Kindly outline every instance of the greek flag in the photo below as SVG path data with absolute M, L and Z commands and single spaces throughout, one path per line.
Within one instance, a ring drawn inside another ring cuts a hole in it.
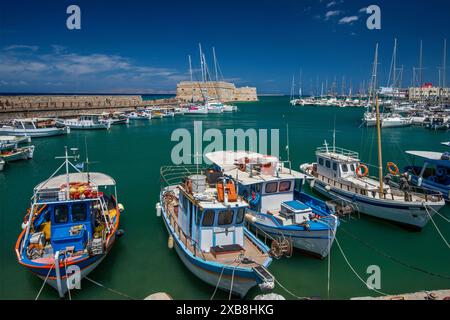
M 75 164 L 75 167 L 80 170 L 83 171 L 84 169 L 84 162 L 80 163 Z

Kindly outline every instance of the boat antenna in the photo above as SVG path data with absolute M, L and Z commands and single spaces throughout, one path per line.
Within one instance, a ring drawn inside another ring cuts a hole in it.
M 72 148 L 71 151 L 73 151 L 74 155 L 73 156 L 69 156 L 68 153 L 68 149 L 66 145 L 65 148 L 65 152 L 64 156 L 60 157 L 55 157 L 55 159 L 64 159 L 64 163 L 66 171 L 66 191 L 67 199 L 71 198 L 70 197 L 70 190 L 69 185 L 70 187 L 70 181 L 69 166 L 70 162 L 69 159 L 74 159 L 75 161 L 80 157 L 75 153 L 79 150 L 76 148 Z
M 287 156 L 287 160 L 290 166 L 290 157 L 289 140 L 289 125 L 287 121 L 286 123 L 286 129 L 287 141 L 286 148 Z M 284 118 L 284 115 L 283 116 Z

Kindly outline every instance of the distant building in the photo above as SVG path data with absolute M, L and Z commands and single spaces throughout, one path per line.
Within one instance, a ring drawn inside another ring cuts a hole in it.
M 421 87 L 415 87 L 409 88 L 409 99 L 412 100 L 434 100 L 438 99 L 449 100 L 450 98 L 450 88 L 434 87 L 430 83 L 429 85 L 428 83 Z
M 176 98 L 181 101 L 203 101 L 205 95 L 211 99 L 216 99 L 222 102 L 230 102 L 234 101 L 238 102 L 251 101 L 258 101 L 256 87 L 242 87 L 238 88 L 232 83 L 221 81 L 210 81 L 206 82 L 190 81 L 182 81 L 177 86 L 177 93 Z

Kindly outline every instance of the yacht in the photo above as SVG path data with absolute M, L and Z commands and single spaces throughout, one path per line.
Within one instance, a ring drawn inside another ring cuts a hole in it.
M 404 117 L 398 114 L 388 114 L 383 117 L 382 124 L 381 123 L 382 128 L 389 128 L 404 127 L 411 126 L 412 124 L 412 119 L 409 117 Z

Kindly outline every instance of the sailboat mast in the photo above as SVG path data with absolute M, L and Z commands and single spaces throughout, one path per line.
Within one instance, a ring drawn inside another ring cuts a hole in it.
M 447 39 L 444 39 L 444 49 L 443 64 L 443 68 L 442 83 L 442 87 L 445 88 L 446 86 L 446 63 L 447 45 Z
M 193 81 L 192 66 L 191 56 L 189 55 L 188 54 L 189 66 L 190 79 L 191 83 Z
M 378 100 L 378 94 L 376 97 L 376 117 L 377 127 L 378 147 L 378 152 L 379 172 L 379 186 L 380 184 L 379 190 L 380 194 L 380 198 L 384 191 L 383 180 L 383 168 L 382 151 L 381 130 L 380 112 Z
M 66 193 L 67 199 L 70 199 L 70 187 L 69 170 L 69 163 L 68 150 L 66 145 L 65 148 L 65 160 L 66 178 Z
M 420 44 L 420 48 L 419 65 L 419 86 L 420 88 L 423 84 L 423 42 L 421 39 Z
M 217 61 L 215 50 L 215 47 L 212 48 L 213 52 L 214 65 L 215 69 L 215 77 L 217 83 L 218 81 L 218 76 Z
M 200 58 L 201 72 L 202 82 L 205 82 L 204 69 L 204 63 L 202 50 L 201 43 L 199 43 L 199 54 Z

